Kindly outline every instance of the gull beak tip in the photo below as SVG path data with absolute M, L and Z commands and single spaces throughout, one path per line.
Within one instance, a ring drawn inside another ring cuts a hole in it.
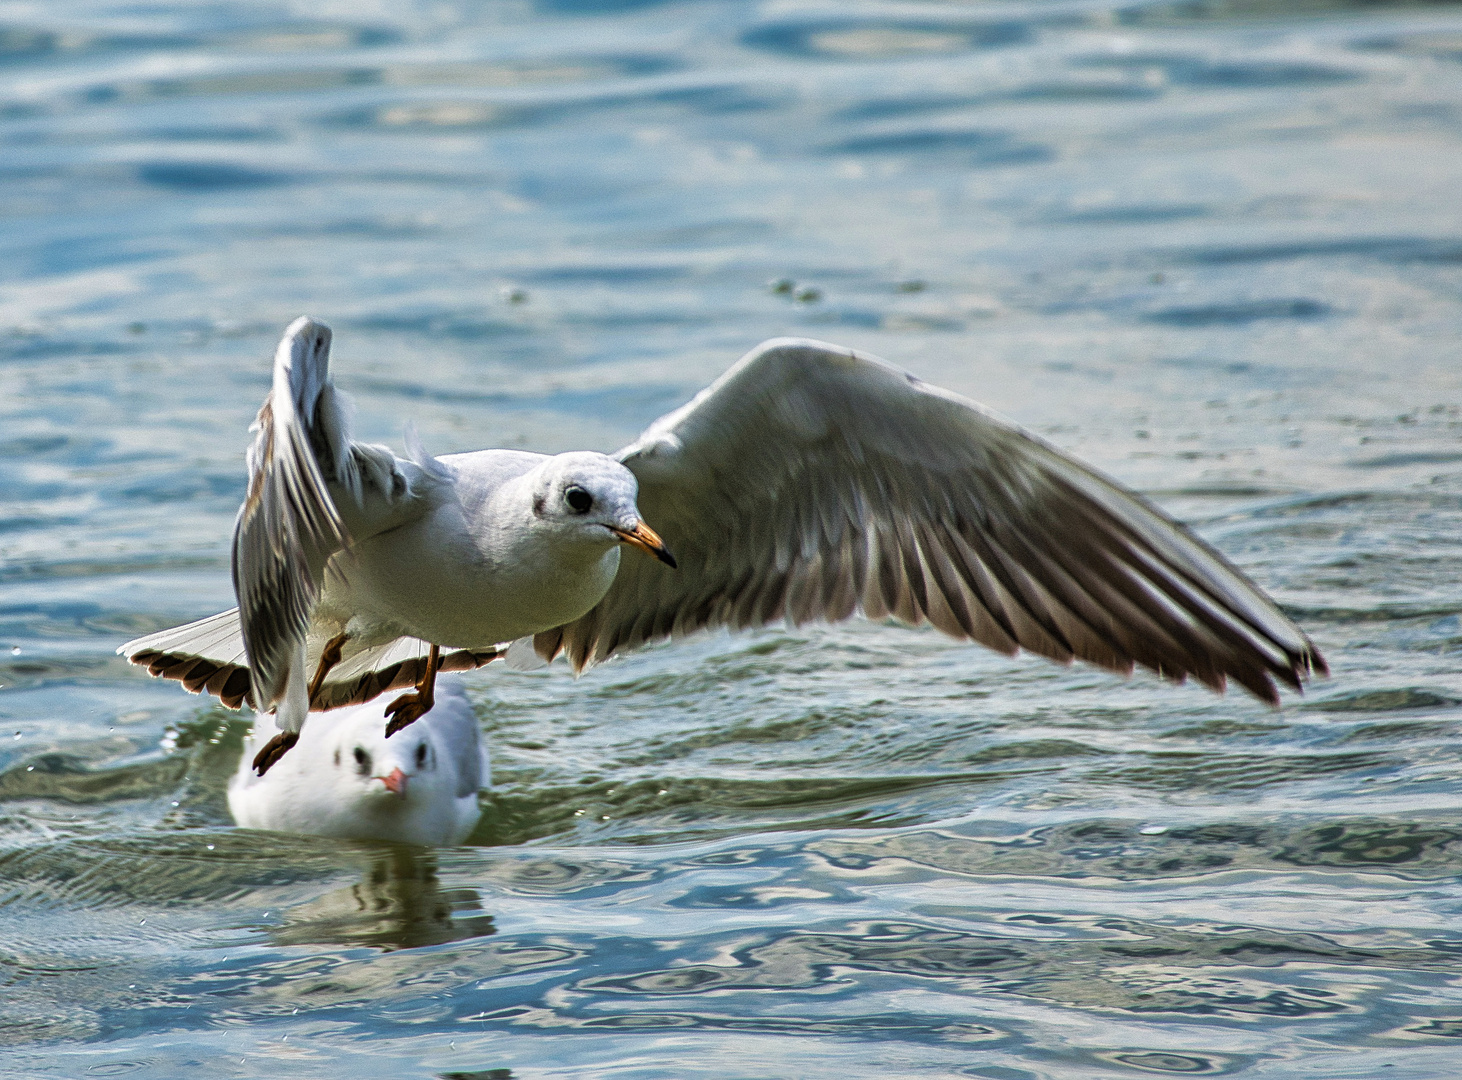
M 660 536 L 643 521 L 639 521 L 632 528 L 624 529 L 610 526 L 610 531 L 622 542 L 639 548 L 674 569 L 678 569 L 677 561 Z

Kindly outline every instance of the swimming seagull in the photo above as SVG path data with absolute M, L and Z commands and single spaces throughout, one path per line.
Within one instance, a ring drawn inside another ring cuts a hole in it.
M 435 708 L 404 733 L 390 739 L 384 735 L 385 713 L 380 702 L 357 705 L 314 717 L 302 731 L 296 748 L 280 766 L 260 777 L 250 765 L 255 752 L 279 733 L 272 716 L 261 716 L 245 746 L 245 754 L 228 788 L 228 805 L 236 824 L 250 828 L 346 838 L 373 839 L 438 846 L 462 843 L 480 818 L 478 791 L 490 782 L 490 764 L 477 719 L 457 678 L 439 681 Z
M 1220 692 L 1230 678 L 1267 703 L 1278 704 L 1276 680 L 1296 689 L 1326 664 L 1305 634 L 1219 553 L 1150 503 L 983 407 L 858 351 L 809 340 L 776 338 L 755 348 L 686 405 L 666 415 L 616 455 L 488 450 L 432 458 L 408 430 L 407 457 L 351 439 L 342 399 L 328 376 L 330 330 L 307 316 L 290 324 L 276 352 L 272 389 L 258 414 L 248 458 L 249 486 L 233 532 L 233 577 L 239 608 L 125 643 L 118 651 L 158 675 L 277 716 L 279 731 L 253 762 L 261 776 L 294 742 L 309 712 L 362 702 L 392 688 L 413 686 L 386 708 L 388 735 L 431 709 L 436 672 L 566 654 L 575 671 L 653 640 L 703 629 L 866 617 L 924 624 L 1012 655 L 1022 648 L 1064 663 L 1078 658 L 1127 675 L 1139 664 L 1179 683 L 1189 676 Z M 625 545 L 652 556 L 620 558 Z

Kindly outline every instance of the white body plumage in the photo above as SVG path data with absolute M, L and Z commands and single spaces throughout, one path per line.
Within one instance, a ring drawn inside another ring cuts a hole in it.
M 239 826 L 273 831 L 440 846 L 462 843 L 480 818 L 479 790 L 490 784 L 490 761 L 477 719 L 457 678 L 439 681 L 435 708 L 411 726 L 386 739 L 381 700 L 313 716 L 292 752 L 262 778 L 249 767 L 256 751 L 278 731 L 272 716 L 261 713 L 228 790 L 229 811 Z

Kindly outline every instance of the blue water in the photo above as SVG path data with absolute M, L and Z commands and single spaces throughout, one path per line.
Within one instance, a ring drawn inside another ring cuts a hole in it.
M 1462 11 L 1450 4 L 1015 0 L 999 4 L 750 2 L 111 3 L 0 3 L 0 1076 L 541 1078 L 1146 1077 L 1448 1078 L 1462 1073 Z M 230 606 L 227 542 L 243 488 L 243 451 L 279 330 L 306 311 L 335 327 L 335 374 L 356 401 L 358 434 L 398 446 L 408 418 L 434 453 L 489 446 L 615 449 L 766 336 L 806 334 L 869 350 L 1001 410 L 1164 503 L 1244 567 L 1311 632 L 1335 674 L 1275 712 L 1243 697 L 993 655 L 925 632 L 867 623 L 707 638 L 646 651 L 589 673 L 480 671 L 470 689 L 496 757 L 496 786 L 469 846 L 432 852 L 234 830 L 221 795 L 247 721 L 126 666 L 112 652 L 124 639 Z

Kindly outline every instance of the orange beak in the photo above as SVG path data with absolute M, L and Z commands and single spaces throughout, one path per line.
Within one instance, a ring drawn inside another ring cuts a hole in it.
M 387 790 L 395 794 L 404 795 L 407 783 L 407 776 L 399 767 L 392 770 L 390 774 L 378 778 L 383 781 Z
M 632 529 L 626 530 L 608 525 L 609 530 L 621 541 L 641 549 L 672 568 L 677 568 L 676 559 L 666 546 L 660 536 L 641 520 Z

